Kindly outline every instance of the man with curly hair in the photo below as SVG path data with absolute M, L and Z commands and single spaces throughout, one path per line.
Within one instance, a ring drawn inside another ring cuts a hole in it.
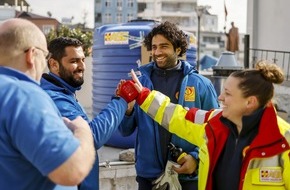
M 142 74 L 139 79 L 143 85 L 151 90 L 157 90 L 165 94 L 170 97 L 173 103 L 177 103 L 189 108 L 194 107 L 208 110 L 218 107 L 217 95 L 212 84 L 209 79 L 199 74 L 195 68 L 186 61 L 178 58 L 185 54 L 188 46 L 187 38 L 184 32 L 178 29 L 176 25 L 169 22 L 165 22 L 154 27 L 150 33 L 144 38 L 144 44 L 149 51 L 151 51 L 153 61 L 138 68 Z M 172 160 L 181 165 L 176 171 L 179 175 L 179 181 L 183 190 L 193 190 L 197 189 L 197 180 L 196 169 L 198 165 L 198 149 L 197 147 L 174 135 L 172 135 L 161 127 L 142 111 L 139 106 L 131 103 L 119 128 L 122 135 L 127 136 L 133 133 L 138 127 L 138 131 L 135 148 L 136 153 L 136 168 L 137 176 L 136 181 L 138 182 L 139 190 L 146 190 L 151 189 L 155 186 L 154 182 L 164 171 L 168 160 Z M 178 149 L 183 151 L 182 155 L 178 160 L 174 160 L 174 155 L 171 154 L 167 145 L 172 144 Z

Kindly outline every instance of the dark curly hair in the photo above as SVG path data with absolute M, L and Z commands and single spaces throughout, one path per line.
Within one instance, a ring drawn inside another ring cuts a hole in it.
M 83 46 L 83 44 L 82 42 L 75 38 L 65 37 L 58 37 L 49 42 L 48 47 L 48 49 L 51 54 L 51 58 L 52 58 L 60 62 L 61 60 L 65 55 L 65 48 L 69 46 L 80 47 L 78 46 Z M 49 68 L 49 63 L 48 66 Z
M 183 31 L 178 29 L 178 27 L 174 24 L 167 21 L 165 22 L 160 24 L 152 29 L 145 38 L 143 42 L 143 43 L 149 52 L 150 51 L 152 50 L 152 38 L 157 35 L 159 34 L 163 36 L 173 44 L 174 50 L 175 50 L 180 47 L 181 51 L 178 56 L 181 56 L 186 53 L 186 52 L 188 45 L 187 36 Z

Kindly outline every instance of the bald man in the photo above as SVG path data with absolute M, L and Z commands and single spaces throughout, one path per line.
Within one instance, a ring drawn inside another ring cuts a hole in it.
M 39 28 L 28 20 L 13 18 L 0 23 L 0 114 L 0 189 L 16 189 L 43 190 L 56 189 L 58 185 L 74 186 L 80 183 L 87 175 L 90 171 L 95 160 L 95 154 L 92 134 L 89 126 L 86 121 L 79 117 L 72 121 L 68 119 L 62 119 L 60 114 L 54 103 L 48 95 L 40 88 L 39 83 L 42 73 L 46 65 L 46 57 L 48 56 L 47 43 L 44 35 Z

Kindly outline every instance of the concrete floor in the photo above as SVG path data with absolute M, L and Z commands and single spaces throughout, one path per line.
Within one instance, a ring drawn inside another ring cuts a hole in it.
M 98 153 L 100 165 L 104 165 L 99 167 L 100 171 L 99 182 L 100 180 L 100 190 L 136 190 L 137 188 L 137 184 L 135 180 L 136 173 L 134 163 L 131 163 L 119 161 L 119 153 L 125 149 L 116 148 L 107 146 L 104 146 L 98 150 Z M 71 187 L 59 186 L 54 190 L 77 190 L 77 187 Z
M 115 148 L 107 146 L 103 146 L 102 148 L 98 150 L 99 160 L 100 164 L 109 163 L 111 167 L 100 166 L 100 174 L 99 178 L 100 182 L 100 190 L 136 190 L 137 188 L 137 184 L 135 180 L 136 175 L 134 163 L 123 162 L 119 161 L 119 153 L 125 149 L 123 149 Z

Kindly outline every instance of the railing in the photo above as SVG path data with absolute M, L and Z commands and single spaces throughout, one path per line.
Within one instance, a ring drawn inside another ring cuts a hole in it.
M 252 65 L 253 68 L 254 66 L 254 65 L 257 61 L 262 60 L 267 60 L 271 61 L 276 64 L 284 71 L 285 79 L 286 80 L 290 80 L 290 75 L 289 77 L 290 71 L 290 52 L 280 51 L 269 50 L 261 49 L 249 48 L 250 53 L 250 58 Z
M 244 64 L 245 67 L 248 68 L 250 67 L 253 68 L 256 62 L 260 60 L 268 60 L 278 65 L 283 71 L 285 76 L 285 80 L 290 81 L 290 52 L 284 51 L 280 51 L 261 49 L 251 48 L 247 47 L 248 45 L 247 41 L 245 41 Z M 245 38 L 246 40 L 246 35 Z

